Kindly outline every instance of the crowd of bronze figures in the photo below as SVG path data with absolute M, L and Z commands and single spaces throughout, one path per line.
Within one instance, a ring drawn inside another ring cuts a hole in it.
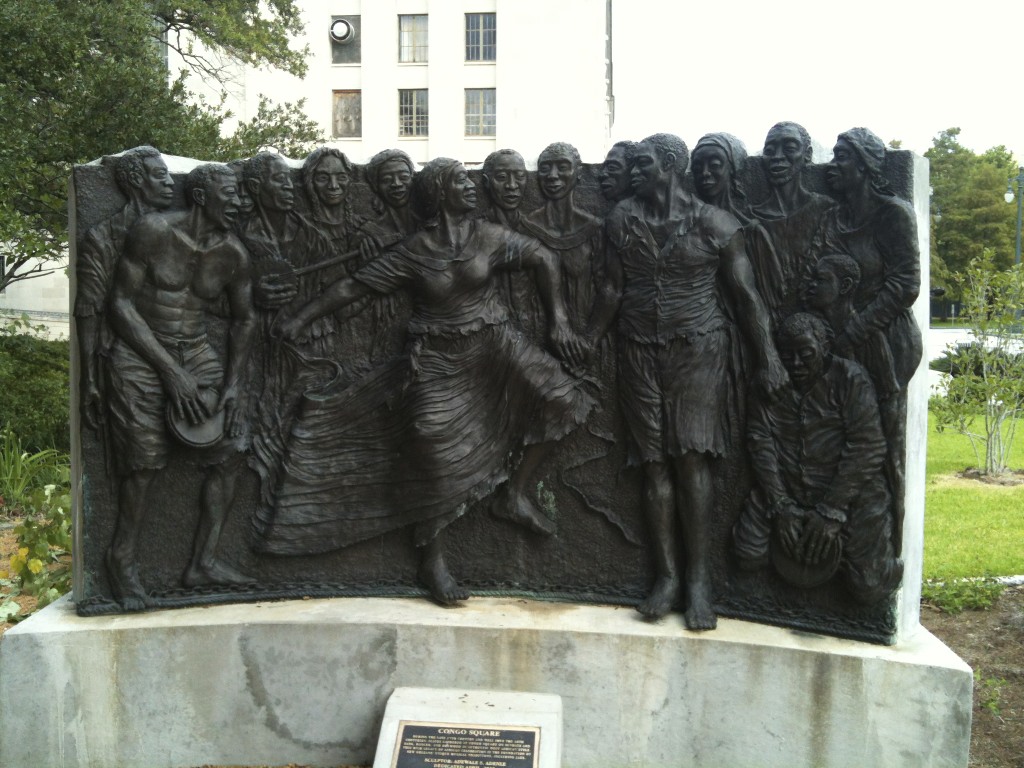
M 445 559 L 451 523 L 478 506 L 538 537 L 563 536 L 537 496 L 535 477 L 556 444 L 612 412 L 627 464 L 643 475 L 640 499 L 655 580 L 637 610 L 653 619 L 680 607 L 690 630 L 716 627 L 709 532 L 715 509 L 714 462 L 741 452 L 750 466 L 750 491 L 733 526 L 730 558 L 746 573 L 768 570 L 794 587 L 810 589 L 835 579 L 852 599 L 868 605 L 888 599 L 900 583 L 907 388 L 921 358 L 921 336 L 910 311 L 921 286 L 914 211 L 885 182 L 886 147 L 872 131 L 858 127 L 840 134 L 824 171 L 828 195 L 807 189 L 813 143 L 802 126 L 785 121 L 769 129 L 760 155 L 749 157 L 741 141 L 726 132 L 703 135 L 691 149 L 671 133 L 613 145 L 596 172 L 596 205 L 577 201 L 584 165 L 572 145 L 554 142 L 540 153 L 533 173 L 514 149 L 494 151 L 478 170 L 442 157 L 419 168 L 400 150 L 388 150 L 357 166 L 336 148 L 317 148 L 298 169 L 270 151 L 227 165 L 199 164 L 183 180 L 185 204 L 159 151 L 140 146 L 108 161 L 126 205 L 78 237 L 74 315 L 80 354 L 80 421 L 107 445 L 116 482 L 116 525 L 104 559 L 110 593 L 124 612 L 160 605 L 140 576 L 139 536 L 147 516 L 161 514 L 151 489 L 172 455 L 186 451 L 202 469 L 199 522 L 180 586 L 190 589 L 236 588 L 259 580 L 222 556 L 221 535 L 230 514 L 250 515 L 257 553 L 285 556 L 313 556 L 406 527 L 419 554 L 419 580 L 436 602 L 449 605 L 469 597 Z M 234 510 L 238 478 L 252 469 L 260 479 L 255 510 Z M 753 167 L 763 181 L 759 199 L 749 199 L 743 183 Z M 224 328 L 222 342 L 211 341 L 212 326 Z

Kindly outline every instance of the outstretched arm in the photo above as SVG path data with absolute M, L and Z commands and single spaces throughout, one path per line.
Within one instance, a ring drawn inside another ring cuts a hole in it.
M 281 337 L 293 341 L 309 323 L 316 319 L 339 309 L 373 292 L 369 287 L 354 278 L 348 277 L 332 283 L 320 296 L 306 304 L 295 314 L 289 317 L 283 317 L 276 325 Z

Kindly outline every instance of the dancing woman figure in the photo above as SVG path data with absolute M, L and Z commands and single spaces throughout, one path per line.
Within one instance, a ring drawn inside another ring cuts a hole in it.
M 369 295 L 407 291 L 412 305 L 408 367 L 398 410 L 404 429 L 398 440 L 401 456 L 380 479 L 382 495 L 373 523 L 347 520 L 335 527 L 334 545 L 341 545 L 411 523 L 415 545 L 421 549 L 420 578 L 437 602 L 450 605 L 469 596 L 451 575 L 444 556 L 444 531 L 453 520 L 508 481 L 510 486 L 498 504 L 500 514 L 540 534 L 552 534 L 554 527 L 528 496 L 530 474 L 547 447 L 583 423 L 594 402 L 562 365 L 580 366 L 585 353 L 583 342 L 571 329 L 561 292 L 561 279 L 556 256 L 537 241 L 473 216 L 477 192 L 463 164 L 443 157 L 430 162 L 415 179 L 412 198 L 426 227 L 329 289 L 279 325 L 283 338 L 297 337 L 310 321 Z M 508 309 L 501 300 L 499 277 L 505 270 L 532 269 L 548 316 L 548 343 L 557 356 L 524 340 L 510 322 Z M 330 503 L 331 511 L 348 509 L 345 498 L 334 497 Z M 287 500 L 278 506 L 278 516 L 290 514 Z M 352 505 L 352 515 L 368 514 L 360 505 Z M 324 440 L 334 440 L 331 428 L 324 426 Z M 295 496 L 309 498 L 308 487 Z M 315 547 L 318 534 L 305 543 Z

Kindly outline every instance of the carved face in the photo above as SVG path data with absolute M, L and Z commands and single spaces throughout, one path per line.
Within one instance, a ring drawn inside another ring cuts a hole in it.
M 143 160 L 144 173 L 140 175 L 133 174 L 131 178 L 132 184 L 138 188 L 144 203 L 148 206 L 155 209 L 164 209 L 170 206 L 173 201 L 173 181 L 166 164 L 161 157 L 148 157 Z
M 477 202 L 477 195 L 475 187 L 465 167 L 459 163 L 455 169 L 443 193 L 443 203 L 445 210 L 454 213 L 465 213 L 476 208 Z
M 538 159 L 538 179 L 542 193 L 546 198 L 554 200 L 563 198 L 572 192 L 577 182 L 577 168 L 573 159 L 563 155 L 545 153 Z
M 669 183 L 673 172 L 672 165 L 668 158 L 661 158 L 657 150 L 653 145 L 643 141 L 638 147 L 630 174 L 632 191 L 639 197 L 646 199 L 652 199 L 657 195 L 658 191 L 665 188 Z
M 732 170 L 726 153 L 720 147 L 707 145 L 699 148 L 694 151 L 691 159 L 692 169 L 696 190 L 700 198 L 706 201 L 718 199 L 727 191 L 731 178 Z
M 826 352 L 813 333 L 809 331 L 790 336 L 782 336 L 778 342 L 778 350 L 779 356 L 790 377 L 793 384 L 798 390 L 806 391 L 820 376 L 824 368 L 826 357 Z
M 613 147 L 608 153 L 599 172 L 598 178 L 602 194 L 608 201 L 617 201 L 625 198 L 631 193 L 630 182 L 630 167 L 627 161 L 624 147 Z
M 518 208 L 522 200 L 527 174 L 522 158 L 516 155 L 508 154 L 502 154 L 497 157 L 488 175 L 484 176 L 484 182 L 495 205 L 506 211 L 512 211 Z
M 244 183 L 242 169 L 236 170 L 236 177 L 239 203 L 238 207 L 239 215 L 244 218 L 249 218 L 255 209 L 255 202 L 248 189 Z
M 324 206 L 331 207 L 340 205 L 344 202 L 350 179 L 348 172 L 340 159 L 332 155 L 325 155 L 317 164 L 314 170 L 312 179 L 314 192 Z
M 826 170 L 826 179 L 829 185 L 834 191 L 842 193 L 860 187 L 864 182 L 866 170 L 852 145 L 844 139 L 840 139 L 836 144 L 833 150 L 833 158 Z
M 806 146 L 798 130 L 792 126 L 778 126 L 771 129 L 766 137 L 762 155 L 768 182 L 774 186 L 781 186 L 798 177 L 807 162 L 810 148 Z
M 381 166 L 377 179 L 377 194 L 389 207 L 400 208 L 408 204 L 412 178 L 412 173 L 408 165 L 403 160 L 389 160 Z
M 276 157 L 267 162 L 257 195 L 257 199 L 262 207 L 269 210 L 284 211 L 291 211 L 294 207 L 294 190 L 290 168 L 283 159 Z
M 234 173 L 213 174 L 205 189 L 205 199 L 203 207 L 207 217 L 219 228 L 223 230 L 229 230 L 239 213 L 239 205 L 238 184 Z
M 807 278 L 803 287 L 803 301 L 809 308 L 817 310 L 824 310 L 833 305 L 842 293 L 842 286 L 839 278 L 829 263 L 819 261 Z

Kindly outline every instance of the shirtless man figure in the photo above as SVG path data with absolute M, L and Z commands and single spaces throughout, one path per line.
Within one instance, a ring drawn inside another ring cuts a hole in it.
M 138 536 L 149 501 L 146 494 L 158 472 L 166 466 L 172 450 L 172 437 L 166 425 L 168 405 L 177 417 L 195 426 L 224 411 L 224 435 L 214 445 L 202 449 L 200 461 L 207 468 L 201 495 L 201 512 L 191 560 L 181 580 L 185 586 L 240 584 L 252 580 L 219 559 L 216 548 L 231 503 L 245 445 L 239 400 L 241 380 L 256 328 L 248 254 L 231 228 L 239 206 L 237 179 L 228 166 L 209 164 L 196 167 L 187 177 L 185 194 L 189 210 L 152 214 L 141 219 L 130 234 L 114 280 L 112 296 L 112 324 L 118 336 L 112 351 L 109 415 L 121 479 L 117 527 L 107 555 L 107 567 L 113 593 L 125 611 L 141 610 L 153 603 L 143 588 L 138 571 Z M 226 367 L 207 339 L 207 309 L 224 297 L 230 312 Z

